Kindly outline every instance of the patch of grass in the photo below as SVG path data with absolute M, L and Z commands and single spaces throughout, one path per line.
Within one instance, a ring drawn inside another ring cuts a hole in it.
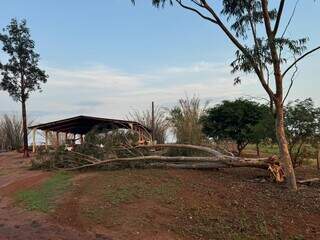
M 166 202 L 169 203 L 174 201 L 177 192 L 180 187 L 180 181 L 176 178 L 171 178 L 163 180 L 158 183 L 151 182 L 150 179 L 151 176 L 140 175 L 138 181 L 121 181 L 121 184 L 108 184 L 105 188 L 105 199 L 109 202 L 114 205 L 118 205 L 124 203 L 129 203 L 134 201 L 138 199 L 148 199 Z
M 28 210 L 33 211 L 38 211 L 46 213 L 53 209 L 55 205 L 55 201 L 59 195 L 66 191 L 71 184 L 70 179 L 71 175 L 63 172 L 59 172 L 40 186 L 34 189 L 27 190 L 21 191 L 16 194 L 16 198 L 17 202 L 24 205 Z
M 275 155 L 279 155 L 279 150 L 277 145 L 275 144 L 261 144 L 260 147 L 260 152 L 264 155 L 268 156 Z M 254 144 L 250 144 L 245 148 L 244 153 L 247 150 L 254 152 L 256 152 L 256 146 Z
M 84 208 L 82 212 L 80 213 L 87 218 L 92 220 L 94 222 L 98 223 L 98 224 L 102 222 L 103 216 L 103 211 L 95 206 L 91 207 L 89 207 L 85 209 Z
M 211 208 L 204 208 L 200 207 L 196 208 L 190 208 L 190 206 L 184 206 L 180 211 L 179 216 L 180 222 L 173 227 L 172 231 L 183 237 L 192 237 L 195 239 L 200 239 L 243 240 L 252 240 L 259 239 L 263 240 L 276 239 L 284 239 L 280 229 L 276 228 L 271 231 L 267 222 L 267 218 L 261 213 L 255 215 L 247 215 L 245 211 L 240 210 L 232 217 L 220 213 Z

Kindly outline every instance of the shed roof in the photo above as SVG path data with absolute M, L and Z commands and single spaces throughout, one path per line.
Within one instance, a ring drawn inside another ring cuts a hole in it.
M 133 121 L 122 120 L 116 119 L 102 118 L 87 116 L 81 116 L 83 115 L 74 117 L 60 120 L 46 123 L 32 126 L 29 127 L 29 129 L 34 129 L 34 128 L 45 131 L 50 131 L 70 133 L 77 134 L 86 134 L 96 127 L 98 130 L 109 129 L 111 130 L 116 129 L 132 129 L 132 127 L 144 129 L 145 131 L 149 132 L 151 131 L 141 124 L 137 122 Z

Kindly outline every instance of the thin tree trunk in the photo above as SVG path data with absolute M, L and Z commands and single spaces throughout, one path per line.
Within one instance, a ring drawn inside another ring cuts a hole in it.
M 256 145 L 256 152 L 258 157 L 260 157 L 260 148 L 258 142 Z
M 299 159 L 301 150 L 303 146 L 303 141 L 301 141 L 301 142 L 294 157 L 293 161 L 294 167 L 301 166 L 303 159 Z
M 27 123 L 26 106 L 25 100 L 22 100 L 22 112 L 23 128 L 23 157 L 29 157 L 28 144 L 28 136 Z
M 275 104 L 276 108 L 276 133 L 278 141 L 280 153 L 280 163 L 282 166 L 284 170 L 288 187 L 293 190 L 297 190 L 297 186 L 295 174 L 290 155 L 288 147 L 288 143 L 286 137 L 284 123 L 284 113 L 283 109 L 282 98 L 280 103 L 278 102 Z
M 318 146 L 317 157 L 317 170 L 320 171 L 320 149 Z

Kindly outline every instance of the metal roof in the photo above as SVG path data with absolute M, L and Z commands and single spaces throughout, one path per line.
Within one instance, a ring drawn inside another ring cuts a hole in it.
M 116 119 L 102 118 L 87 116 L 81 116 L 83 115 L 74 117 L 60 120 L 32 126 L 29 127 L 29 129 L 34 129 L 34 128 L 45 131 L 63 132 L 67 133 L 80 134 L 85 134 L 89 132 L 95 128 L 99 131 L 99 130 L 110 129 L 110 130 L 117 129 L 131 129 L 134 125 L 134 127 L 144 129 L 145 131 L 150 133 L 150 130 L 141 124 L 137 122 L 133 121 L 122 120 Z

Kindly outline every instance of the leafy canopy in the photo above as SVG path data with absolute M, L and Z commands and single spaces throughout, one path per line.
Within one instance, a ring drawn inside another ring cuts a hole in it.
M 308 144 L 317 145 L 320 141 L 320 108 L 315 106 L 314 101 L 310 98 L 303 100 L 297 100 L 288 104 L 285 110 L 286 112 L 286 116 L 285 120 L 286 124 L 286 130 L 289 142 L 289 150 L 294 164 L 297 164 L 303 160 L 302 155 L 305 145 Z
M 26 24 L 26 20 L 22 20 L 20 24 L 16 19 L 12 19 L 10 24 L 0 34 L 0 40 L 3 45 L 2 49 L 8 56 L 8 62 L 4 64 L 1 64 L 1 70 L 2 80 L 0 83 L 0 89 L 7 91 L 14 100 L 22 102 L 28 99 L 31 91 L 41 90 L 40 83 L 46 83 L 48 77 L 45 72 L 38 67 L 39 55 L 35 51 L 35 44 L 31 37 L 30 32 Z
M 217 141 L 222 140 L 232 140 L 236 142 L 239 153 L 250 143 L 260 143 L 262 140 L 273 136 L 272 131 L 274 124 L 273 122 L 269 127 L 270 121 L 272 122 L 272 117 L 268 108 L 255 102 L 243 99 L 238 99 L 234 101 L 223 101 L 222 104 L 216 106 L 207 110 L 206 115 L 202 117 L 203 131 L 207 136 L 212 138 Z

